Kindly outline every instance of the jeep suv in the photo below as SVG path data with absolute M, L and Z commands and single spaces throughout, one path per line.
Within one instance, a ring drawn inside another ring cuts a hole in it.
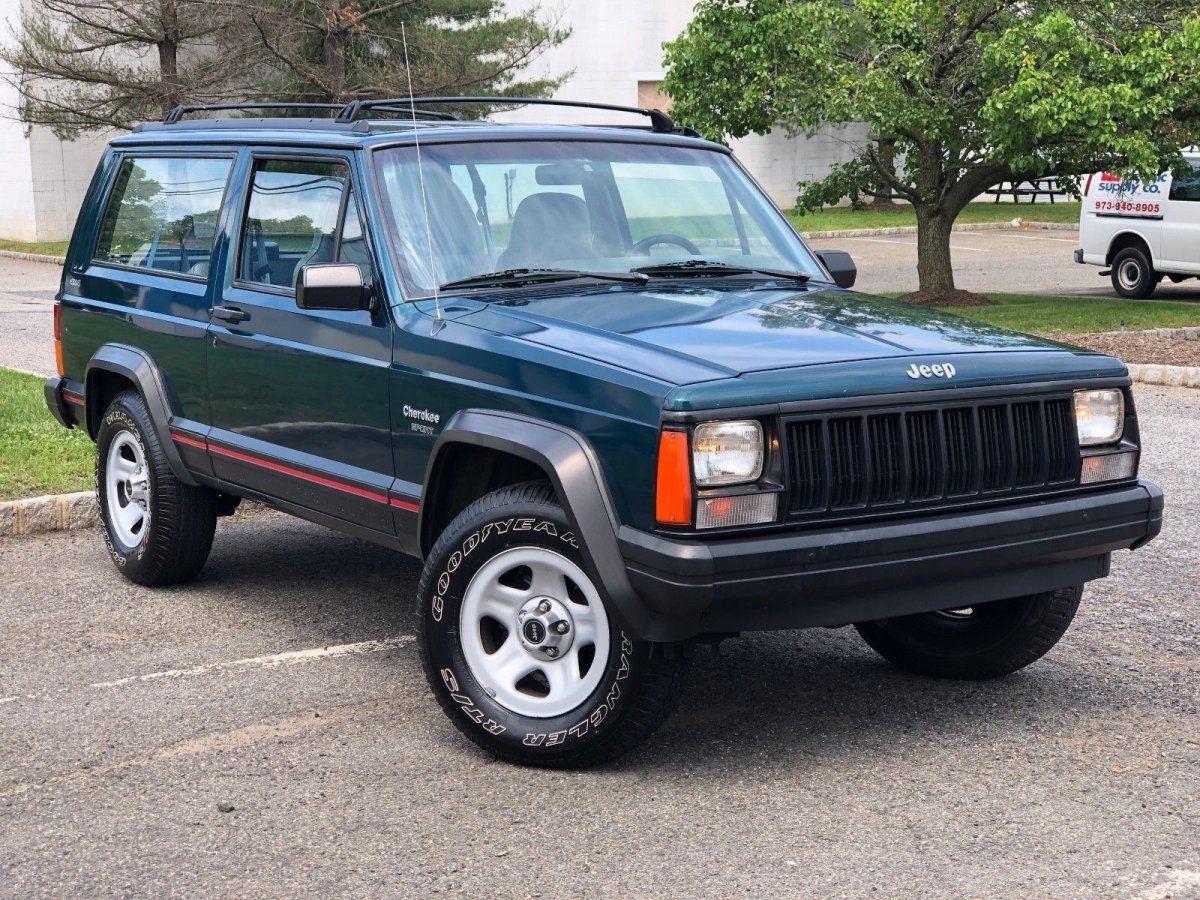
M 1085 582 L 1108 575 L 1111 551 L 1141 547 L 1161 529 L 1162 492 L 1138 478 L 1139 437 L 1128 373 L 1119 360 L 847 290 L 855 274 L 847 256 L 813 254 L 723 146 L 702 140 L 654 111 L 648 127 L 510 125 L 455 117 L 436 99 L 373 101 L 258 119 L 185 109 L 112 141 L 90 186 L 71 244 L 54 313 L 59 375 L 46 383 L 47 404 L 62 425 L 86 429 L 97 444 L 97 488 L 107 546 L 121 574 L 142 586 L 193 579 L 209 555 L 216 522 L 244 497 L 423 559 L 417 639 L 427 678 L 447 716 L 469 739 L 505 760 L 560 768 L 608 760 L 644 740 L 668 715 L 691 644 L 750 630 L 850 626 L 894 665 L 933 676 L 990 679 L 1029 665 L 1056 643 L 1073 618 Z

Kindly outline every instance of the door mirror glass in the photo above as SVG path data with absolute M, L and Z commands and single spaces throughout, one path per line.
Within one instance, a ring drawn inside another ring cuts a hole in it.
M 815 253 L 838 286 L 847 289 L 853 287 L 856 280 L 857 268 L 850 254 L 844 251 L 834 250 L 822 250 Z
M 366 310 L 371 308 L 371 297 L 358 266 L 354 264 L 319 264 L 303 266 L 300 270 L 296 282 L 296 301 L 299 308 L 311 310 L 337 310 L 341 311 Z

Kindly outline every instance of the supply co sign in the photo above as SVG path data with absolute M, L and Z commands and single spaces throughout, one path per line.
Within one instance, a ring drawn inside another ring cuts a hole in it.
M 1162 219 L 1162 199 L 1169 191 L 1170 173 L 1163 173 L 1147 183 L 1125 178 L 1119 175 L 1105 172 L 1099 174 L 1099 183 L 1093 193 L 1090 182 L 1095 175 L 1089 177 L 1089 184 L 1084 188 L 1090 210 L 1100 216 Z

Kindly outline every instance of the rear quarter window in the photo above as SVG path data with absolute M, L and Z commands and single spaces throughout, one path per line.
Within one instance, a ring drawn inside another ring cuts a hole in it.
M 102 222 L 93 258 L 98 262 L 207 278 L 217 223 L 232 161 L 225 158 L 146 157 L 125 158 L 120 165 Z

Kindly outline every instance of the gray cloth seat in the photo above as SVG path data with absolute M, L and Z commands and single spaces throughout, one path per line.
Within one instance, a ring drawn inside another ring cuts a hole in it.
M 520 202 L 514 214 L 509 245 L 499 258 L 500 269 L 553 267 L 572 260 L 594 258 L 598 255 L 593 247 L 590 217 L 586 203 L 580 198 L 570 194 L 548 192 L 530 195 Z

